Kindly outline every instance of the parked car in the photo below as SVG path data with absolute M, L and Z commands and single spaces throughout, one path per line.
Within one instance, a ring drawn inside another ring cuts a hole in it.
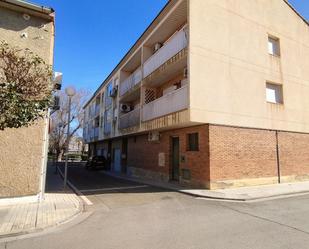
M 103 156 L 92 156 L 94 157 L 90 157 L 87 162 L 85 166 L 87 170 L 88 169 L 98 169 L 96 168 L 108 169 L 107 161 L 105 157 Z

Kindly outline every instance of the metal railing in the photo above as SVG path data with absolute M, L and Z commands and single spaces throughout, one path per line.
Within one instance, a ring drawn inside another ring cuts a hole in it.
M 119 121 L 119 129 L 125 129 L 131 127 L 133 127 L 139 124 L 140 120 L 140 108 L 137 108 L 132 111 L 123 115 L 120 116 Z
M 187 35 L 186 31 L 186 27 L 185 27 L 179 31 L 172 36 L 163 46 L 144 63 L 143 69 L 144 73 L 143 77 L 145 78 L 157 69 L 168 60 L 185 48 L 187 47 L 188 43 Z
M 112 127 L 112 123 L 110 122 L 105 121 L 104 126 L 104 135 L 110 135 L 111 133 Z
M 126 79 L 120 84 L 120 96 L 122 96 L 131 89 L 142 80 L 142 73 L 141 68 L 139 68 L 134 72 Z
M 183 110 L 188 108 L 188 86 L 185 86 L 181 88 L 165 95 L 143 106 L 142 111 L 142 119 L 143 121 L 147 121 L 163 116 L 179 111 Z

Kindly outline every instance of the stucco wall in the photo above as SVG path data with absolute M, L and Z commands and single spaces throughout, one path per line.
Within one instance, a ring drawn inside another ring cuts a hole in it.
M 190 4 L 190 45 L 189 49 L 190 63 L 190 105 L 191 121 L 199 122 L 281 130 L 305 132 L 309 132 L 309 26 L 282 0 L 254 0 L 250 1 L 236 0 L 210 0 L 206 1 L 192 0 Z M 284 105 L 279 105 L 266 103 L 266 81 L 283 84 Z M 281 56 L 277 58 L 268 54 L 268 34 L 280 38 Z
M 39 194 L 41 177 L 40 178 L 43 156 L 43 146 L 44 132 L 46 127 L 44 121 L 46 120 L 40 120 L 28 128 L 12 129 L 6 129 L 0 132 L 0 197 L 7 197 L 33 195 Z M 47 63 L 52 64 L 53 56 L 53 23 L 38 17 L 33 16 L 27 21 L 23 18 L 22 13 L 6 9 L 0 6 L 0 39 L 8 42 L 9 44 L 23 48 L 28 48 L 43 58 Z M 21 38 L 21 33 L 27 33 L 27 38 Z

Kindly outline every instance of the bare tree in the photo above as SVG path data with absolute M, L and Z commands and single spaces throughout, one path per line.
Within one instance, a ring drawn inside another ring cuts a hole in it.
M 68 117 L 68 98 L 64 91 L 59 91 L 60 103 L 60 109 L 54 113 L 51 117 L 52 121 L 52 128 L 50 133 L 49 144 L 49 151 L 55 153 L 57 156 L 57 160 L 60 161 L 62 157 L 65 150 L 67 135 L 67 127 L 70 123 L 70 135 L 69 133 L 70 138 L 74 136 L 81 136 L 81 133 L 84 115 L 83 110 L 83 106 L 88 98 L 89 96 L 89 92 L 85 90 L 81 89 L 77 91 L 76 95 L 73 96 L 71 104 L 71 119 L 69 123 L 67 119 Z

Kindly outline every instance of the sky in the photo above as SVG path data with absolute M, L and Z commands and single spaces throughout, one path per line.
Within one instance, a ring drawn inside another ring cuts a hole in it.
M 63 73 L 63 88 L 69 85 L 73 85 L 79 88 L 87 89 L 91 92 L 94 92 L 119 62 L 122 58 L 164 6 L 168 0 L 120 0 L 116 1 L 102 0 L 92 0 L 88 1 L 74 0 L 33 0 L 41 5 L 50 6 L 54 8 L 56 12 L 56 36 L 55 47 L 54 70 L 59 71 Z M 290 3 L 309 21 L 309 0 L 290 0 Z

